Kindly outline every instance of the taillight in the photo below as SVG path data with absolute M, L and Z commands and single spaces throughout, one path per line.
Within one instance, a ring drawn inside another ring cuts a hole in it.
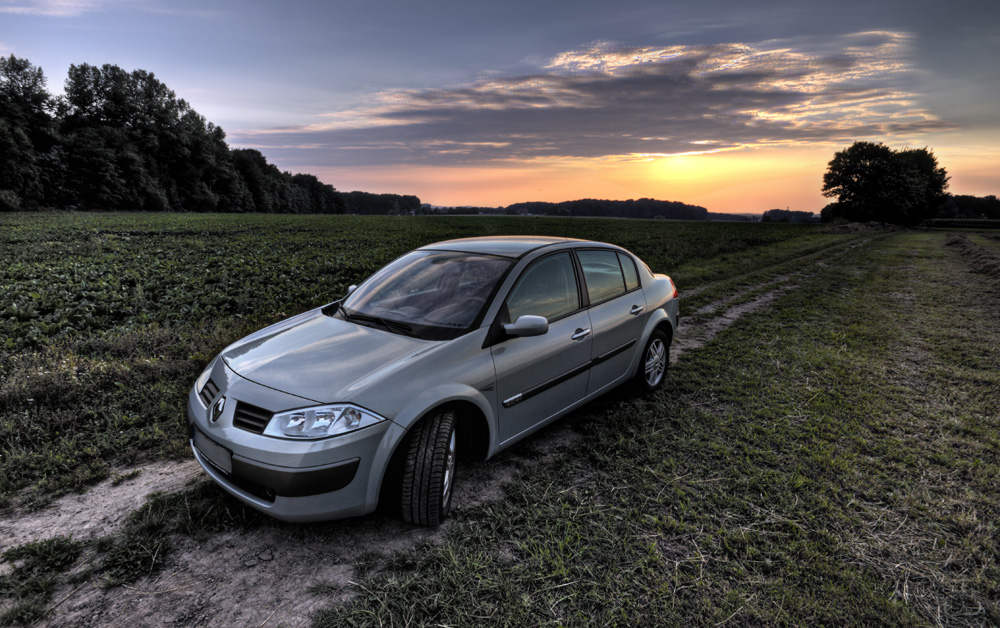
M 667 278 L 671 285 L 673 289 L 672 293 L 671 298 L 676 298 L 679 296 L 679 292 L 677 288 L 672 279 L 668 276 Z

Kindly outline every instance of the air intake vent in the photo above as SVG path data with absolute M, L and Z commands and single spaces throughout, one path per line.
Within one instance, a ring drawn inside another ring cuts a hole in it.
M 201 400 L 204 406 L 208 407 L 219 392 L 218 386 L 214 383 L 212 379 L 209 379 L 204 386 L 199 394 Z
M 242 402 L 238 402 L 234 413 L 233 424 L 237 427 L 254 433 L 261 434 L 264 430 L 273 415 L 273 413 L 264 409 Z

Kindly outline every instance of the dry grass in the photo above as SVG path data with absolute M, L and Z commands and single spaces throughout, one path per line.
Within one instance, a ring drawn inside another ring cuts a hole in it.
M 965 235 L 949 235 L 945 243 L 959 252 L 971 269 L 994 279 L 1000 279 L 1000 256 L 974 243 Z

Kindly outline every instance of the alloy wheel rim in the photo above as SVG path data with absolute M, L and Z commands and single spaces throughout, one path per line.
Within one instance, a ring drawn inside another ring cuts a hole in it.
M 647 353 L 645 365 L 645 376 L 647 384 L 651 387 L 658 385 L 662 379 L 665 369 L 665 346 L 660 338 L 656 338 L 650 345 Z
M 452 488 L 456 456 L 456 438 L 455 431 L 452 430 L 449 442 L 445 468 L 442 496 L 442 503 L 446 504 L 449 498 Z

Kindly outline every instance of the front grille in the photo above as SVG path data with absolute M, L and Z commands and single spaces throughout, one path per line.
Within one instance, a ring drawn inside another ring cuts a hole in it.
M 206 383 L 199 394 L 200 398 L 204 406 L 208 407 L 219 392 L 218 386 L 214 383 L 212 379 L 208 379 Z
M 234 413 L 233 424 L 237 427 L 254 433 L 261 434 L 264 430 L 273 415 L 270 411 L 242 402 L 238 402 Z

